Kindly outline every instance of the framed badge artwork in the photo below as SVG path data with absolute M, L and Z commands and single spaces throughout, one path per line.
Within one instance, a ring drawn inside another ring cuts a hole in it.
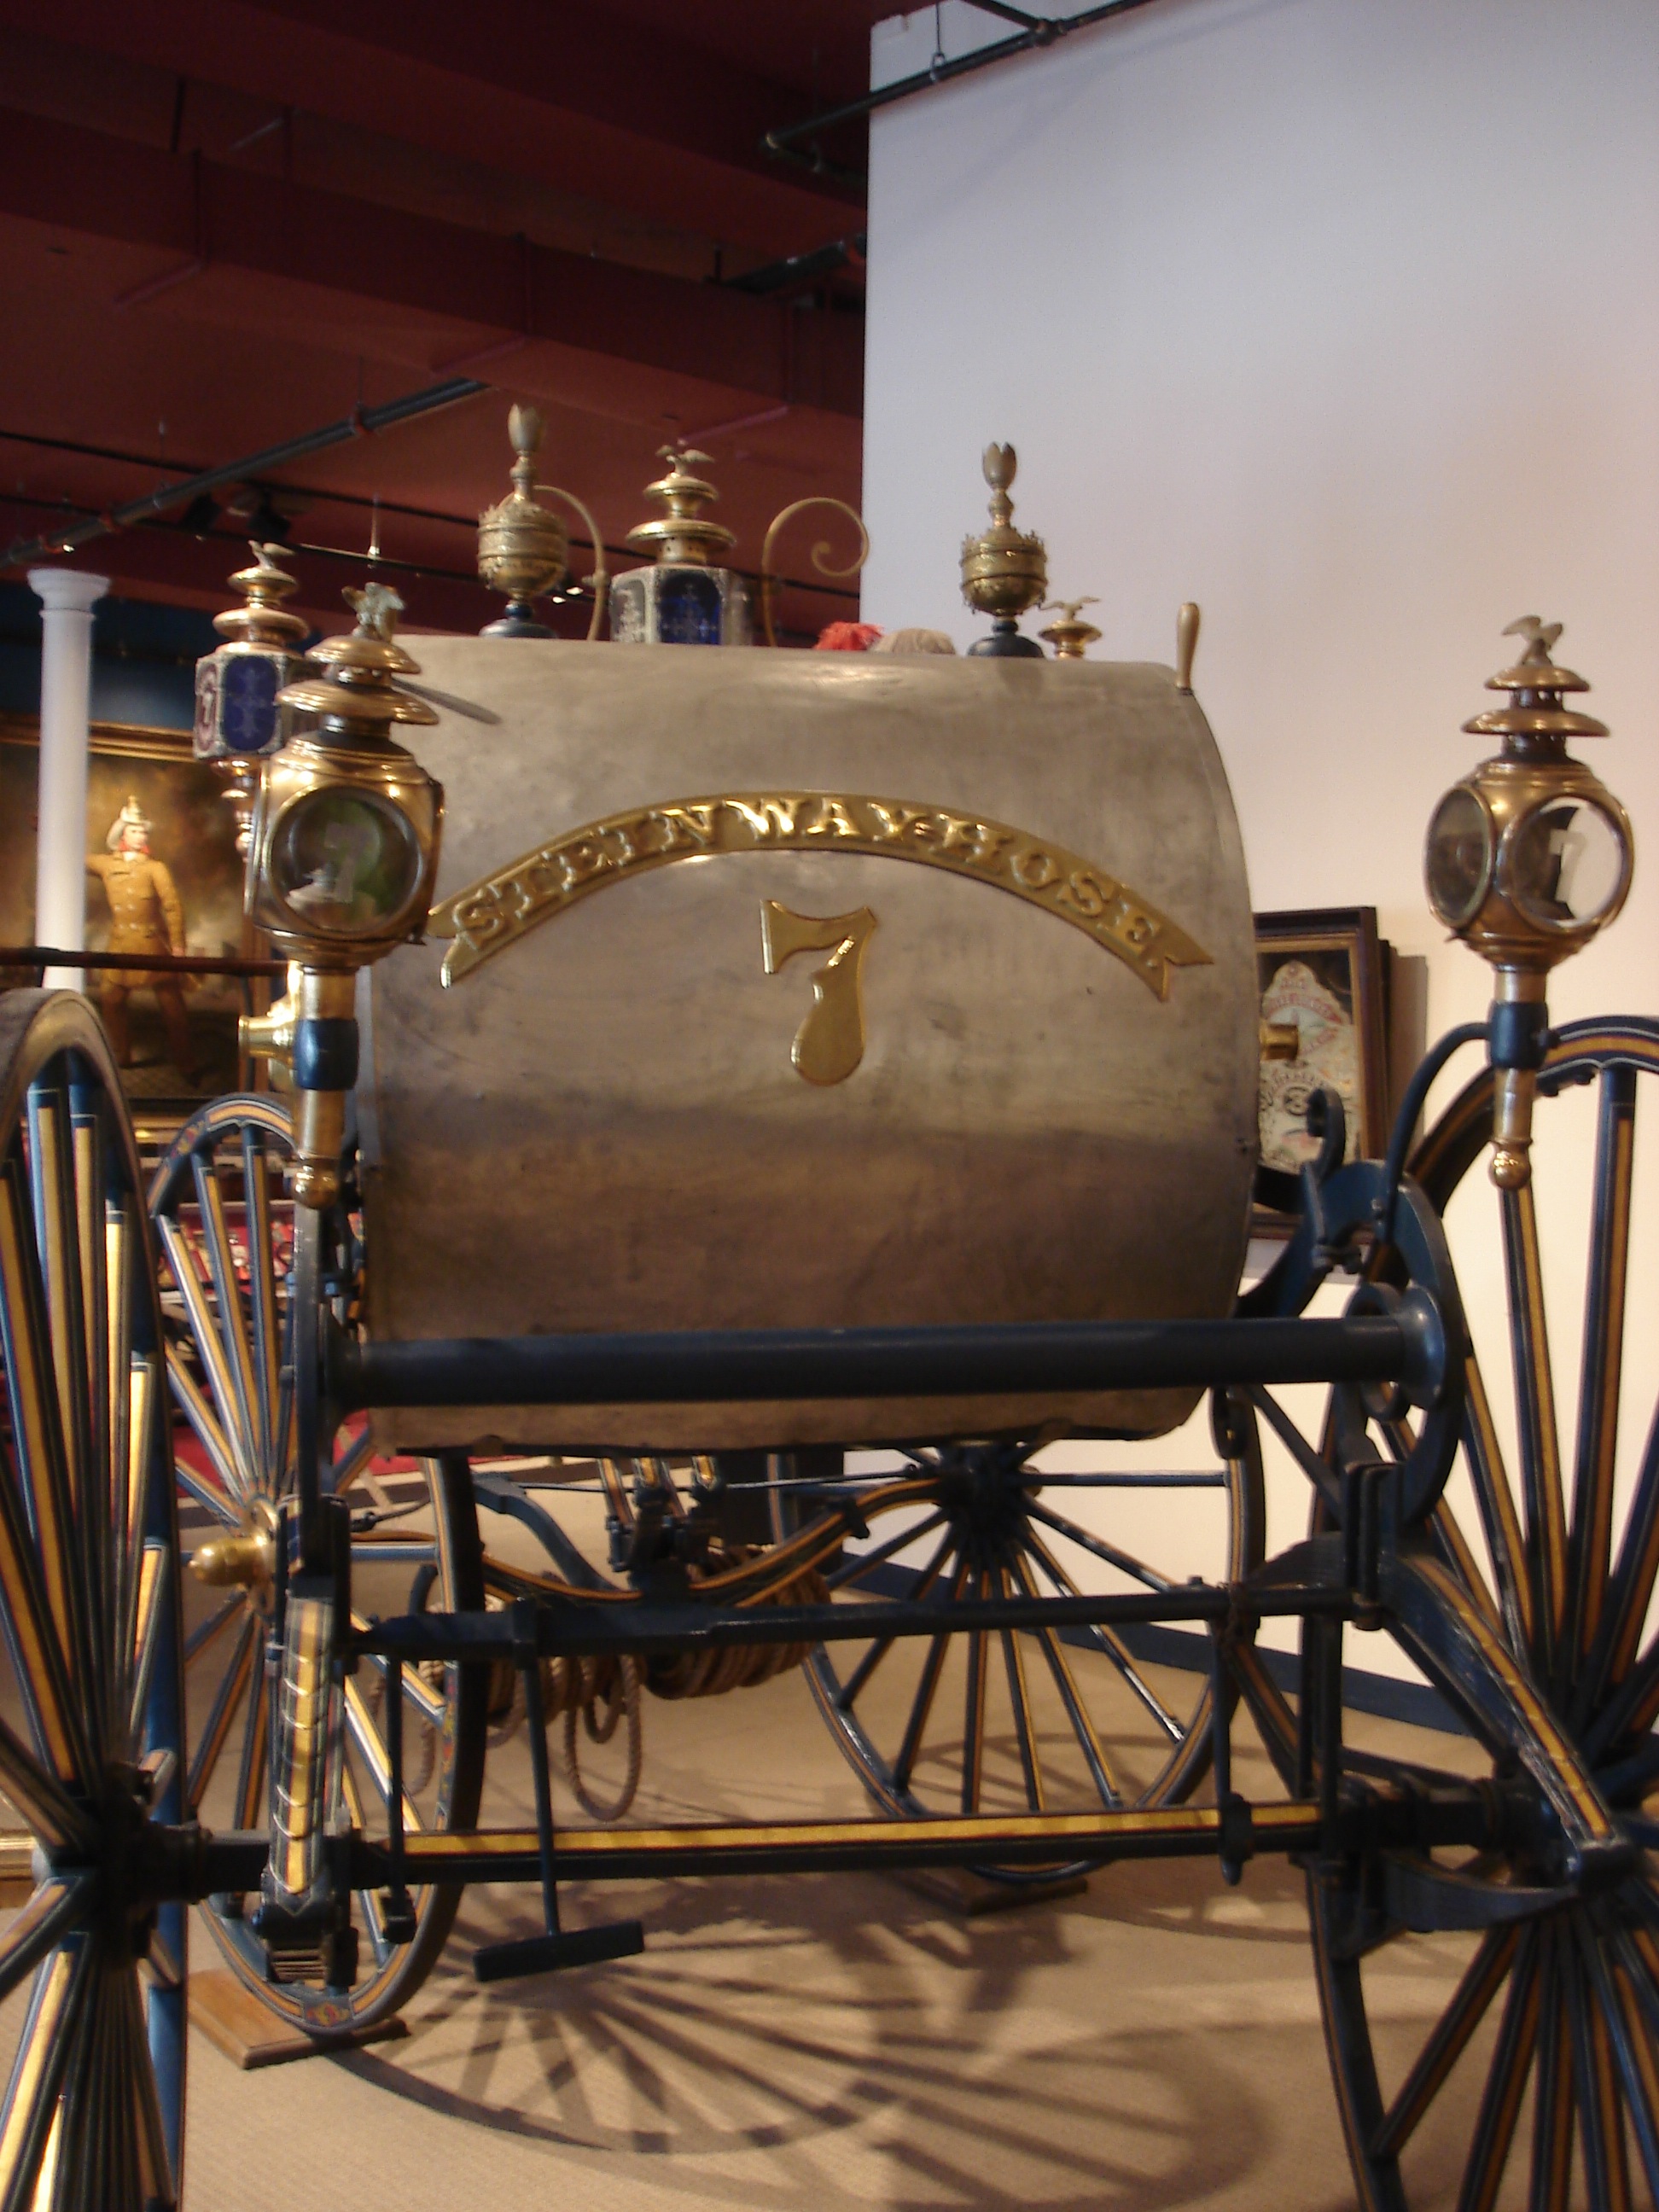
M 1293 1203 L 1293 1177 L 1319 1148 L 1305 1127 L 1308 1102 L 1317 1085 L 1328 1085 L 1343 1103 L 1346 1127 L 1346 1158 L 1381 1157 L 1388 1140 L 1388 949 L 1379 939 L 1374 907 L 1267 912 L 1255 915 L 1260 1014 L 1265 1041 L 1259 1079 L 1260 1196 L 1271 1207 Z

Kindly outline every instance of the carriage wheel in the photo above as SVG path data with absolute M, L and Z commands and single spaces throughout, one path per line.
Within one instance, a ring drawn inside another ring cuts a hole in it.
M 881 1810 L 897 1816 L 1165 1805 L 1190 1795 L 1211 1763 L 1212 1692 L 1208 1675 L 1181 1674 L 1178 1697 L 1153 1678 L 1158 1658 L 1203 1663 L 1204 1644 L 1131 1638 L 1104 1626 L 1065 1631 L 969 1632 L 818 1645 L 806 1662 L 807 1681 L 836 1741 Z M 826 1577 L 832 1594 L 849 1604 L 898 1593 L 937 1605 L 1002 1596 L 1065 1595 L 1103 1589 L 1170 1590 L 1179 1577 L 1146 1556 L 1157 1545 L 1139 1542 L 1087 1503 L 1176 1495 L 1209 1508 L 1212 1572 L 1241 1579 L 1262 1560 L 1262 1472 L 1248 1424 L 1222 1450 L 1219 1468 L 1185 1474 L 1122 1473 L 1046 1478 L 1021 1446 L 963 1446 L 914 1454 L 908 1478 L 868 1488 L 869 1542 L 845 1552 Z M 775 1493 L 780 1534 L 790 1534 L 813 1508 L 782 1486 Z M 1009 1883 L 1048 1881 L 1073 1869 L 985 1869 L 978 1871 Z
M 80 995 L 19 990 L 0 1000 L 0 1334 L 7 1387 L 0 1423 L 0 1622 L 9 1666 L 0 1732 L 0 1789 L 35 1836 L 40 1885 L 0 1940 L 0 1996 L 35 1978 L 0 2118 L 0 2208 L 106 2206 L 118 2212 L 177 2203 L 185 2110 L 186 1911 L 144 1891 L 151 1825 L 182 1818 L 183 1709 L 177 1538 L 156 1294 L 138 1164 L 114 1067 L 96 1020 Z
M 1648 1629 L 1659 1557 L 1659 1419 L 1650 1425 L 1629 1485 L 1620 1480 L 1620 1395 L 1654 1396 L 1650 1364 L 1625 1363 L 1625 1314 L 1638 1079 L 1659 1073 L 1659 1025 L 1577 1024 L 1552 1053 L 1540 1087 L 1547 1096 L 1595 1085 L 1595 1131 L 1578 1149 L 1586 1255 L 1574 1435 L 1565 1466 L 1549 1337 L 1567 1310 L 1547 1306 L 1539 1255 L 1538 1212 L 1554 1199 L 1568 1160 L 1564 1146 L 1542 1152 L 1539 1188 L 1500 1194 L 1478 1170 L 1491 1130 L 1491 1075 L 1474 1081 L 1422 1143 L 1412 1168 L 1466 1256 L 1483 1233 L 1504 1258 L 1509 1326 L 1474 1334 L 1462 1464 L 1431 1525 L 1435 1550 L 1399 1583 L 1400 1640 L 1449 1698 L 1468 1671 L 1453 1651 L 1479 1652 L 1489 1680 L 1510 1679 L 1531 1746 L 1559 1745 L 1541 1765 L 1589 1778 L 1583 1816 L 1605 1866 L 1599 1881 L 1566 1879 L 1535 1837 L 1475 1855 L 1378 1852 L 1310 1875 L 1316 1968 L 1341 2118 L 1364 2212 L 1433 2201 L 1477 2212 L 1511 2203 L 1552 2209 L 1583 2200 L 1601 2212 L 1659 2199 L 1659 1638 Z M 1427 2033 L 1376 2017 L 1374 1974 L 1400 1981 L 1401 1958 L 1385 1948 L 1406 1928 L 1440 1930 L 1427 1939 L 1460 1979 Z M 1516 1734 L 1483 1725 L 1463 1702 L 1495 1786 L 1516 1771 Z M 1395 1761 L 1349 1759 L 1356 1786 L 1421 1785 L 1426 1777 Z
M 183 1126 L 155 1172 L 149 1200 L 162 1256 L 167 1364 L 174 1402 L 193 1433 L 195 1450 L 179 1460 L 179 1486 L 191 1572 L 185 1577 L 186 1689 L 195 1747 L 185 1781 L 188 1812 L 215 1828 L 254 1829 L 266 1824 L 269 1798 L 269 1704 L 264 1671 L 278 1516 L 296 1481 L 293 1393 L 292 1208 L 283 1190 L 294 1146 L 286 1107 L 266 1096 L 216 1100 Z M 356 1614 L 481 1607 L 484 1586 L 465 1459 L 422 1462 L 416 1474 L 376 1476 L 368 1430 L 342 1438 L 329 1486 L 353 1504 L 352 1589 Z M 365 1891 L 354 1901 L 362 1968 L 353 1990 L 326 1990 L 305 1978 L 274 1981 L 240 1896 L 218 1896 L 204 1908 L 211 1933 L 234 1973 L 273 2011 L 297 2027 L 321 2033 L 364 2027 L 396 2011 L 423 1981 L 453 1922 L 460 1893 L 434 1888 L 416 1892 L 413 1939 L 392 1941 L 379 1896 Z M 434 1666 L 404 1669 L 405 1822 L 411 1830 L 471 1826 L 477 1819 L 484 1759 L 483 1669 Z M 346 1682 L 344 1805 L 357 1826 L 381 1826 L 390 1771 L 384 1730 L 385 1669 L 368 1661 Z

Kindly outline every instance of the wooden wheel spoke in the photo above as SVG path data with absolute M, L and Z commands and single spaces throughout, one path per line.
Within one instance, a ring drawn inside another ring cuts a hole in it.
M 258 1809 L 266 1779 L 269 1717 L 269 1697 L 262 1669 L 256 1665 L 240 1755 L 234 1816 L 236 1826 L 246 1831 L 258 1826 Z
M 937 1690 L 950 1640 L 949 1633 L 939 1633 L 931 1638 L 893 1771 L 894 1785 L 901 1793 L 908 1790 Z M 960 1597 L 968 1571 L 966 1560 L 959 1560 L 948 1592 L 950 1602 L 956 1602 Z
M 1091 1646 L 1109 1660 L 1164 1733 L 1173 1741 L 1179 1742 L 1186 1733 L 1181 1723 L 1171 1715 L 1142 1676 L 1126 1645 L 1110 1627 L 1097 1623 L 1085 1632 Z M 1060 1595 L 1079 1595 L 1078 1585 L 1042 1540 L 1028 1528 L 1024 1541 L 1041 1562 Z
M 222 1752 L 238 1705 L 247 1687 L 260 1642 L 258 1618 L 249 1613 L 236 1641 L 234 1655 L 221 1680 L 208 1717 L 203 1727 L 189 1772 L 185 1793 L 186 1802 L 192 1814 L 197 1811 Z
M 68 1092 L 59 1085 L 38 1082 L 30 1087 L 28 1103 L 32 1198 L 44 1317 L 58 1417 L 63 1492 L 56 1504 L 63 1517 L 59 1540 L 72 1556 L 74 1523 L 82 1508 L 90 1456 L 88 1423 L 92 1378 L 88 1367 L 86 1324 L 82 1311 L 83 1274 L 80 1249 L 80 1216 L 74 1184 L 73 1145 Z
M 426 1723 L 434 1728 L 442 1728 L 447 1710 L 447 1699 L 441 1692 L 434 1689 L 413 1665 L 401 1668 L 404 1699 Z M 386 1662 L 375 1655 L 367 1662 L 384 1686 L 389 1672 Z M 369 1625 L 366 1618 L 353 1613 L 353 1626 L 360 1631 L 367 1631 Z
M 876 1640 L 864 1655 L 844 1685 L 835 1694 L 835 1702 L 842 1712 L 852 1711 L 856 1700 L 884 1659 L 887 1656 L 898 1639 L 890 1637 Z M 914 1601 L 922 1601 L 934 1587 L 955 1543 L 954 1534 L 948 1530 L 925 1569 L 920 1571 L 911 1595 Z M 907 1532 L 902 1541 L 907 1543 L 915 1540 L 915 1532 Z
M 82 1924 L 93 1902 L 94 1879 L 90 1874 L 52 1877 L 40 1885 L 0 1937 L 0 2000 L 6 1996 L 56 1944 Z
M 191 1663 L 211 1646 L 231 1622 L 243 1613 L 246 1601 L 241 1591 L 236 1590 L 186 1638 L 183 1651 L 186 1664 Z
M 1456 1517 L 1443 1497 L 1436 1504 L 1429 1523 L 1432 1535 L 1444 1561 L 1461 1579 L 1468 1592 L 1494 1628 L 1502 1627 L 1498 1606 Z
M 1571 2023 L 1560 1962 L 1562 1945 L 1559 1929 L 1547 1926 L 1540 1937 L 1545 1956 L 1536 2086 L 1534 2109 L 1529 2212 L 1565 2212 L 1571 2180 L 1574 2124 L 1573 2065 Z
M 1334 1516 L 1340 1516 L 1340 1487 L 1332 1468 L 1310 1443 L 1268 1390 L 1255 1385 L 1243 1394 L 1267 1421 L 1271 1429 L 1297 1464 Z
M 1580 1926 L 1580 1941 L 1588 1978 L 1601 2013 L 1623 2090 L 1626 2106 L 1652 2203 L 1659 2205 L 1659 2048 L 1615 1942 L 1611 1958 L 1602 1950 L 1601 1930 L 1584 1920 Z
M 169 2148 L 136 1976 L 128 1971 L 118 1977 L 121 2009 L 125 2033 L 125 2087 L 136 2115 L 140 2202 L 172 2205 L 177 2199 Z
M 240 1468 L 227 1437 L 179 1346 L 170 1343 L 167 1348 L 168 1378 L 173 1395 L 211 1462 L 214 1474 L 210 1477 L 179 1462 L 177 1469 L 179 1480 L 205 1508 L 227 1522 L 240 1522 L 240 1499 L 245 1494 Z
M 1583 1674 L 1575 1712 L 1583 1724 L 1605 1692 L 1622 1686 L 1633 1668 L 1659 1572 L 1659 1408 L 1656 1405 L 1638 1469 L 1618 1559 Z
M 825 1587 L 832 1592 L 855 1584 L 862 1577 L 943 1525 L 945 1517 L 942 1512 L 934 1512 L 917 1525 L 907 1528 L 870 1552 L 857 1554 L 846 1565 L 824 1577 Z
M 168 1269 L 185 1306 L 192 1346 L 206 1379 L 216 1421 L 228 1451 L 228 1477 L 234 1488 L 246 1498 L 259 1489 L 259 1459 L 244 1412 L 245 1398 L 226 1350 L 192 1244 L 177 1219 L 164 1212 L 157 1218 L 156 1228 Z
M 383 1967 L 392 1954 L 393 1947 L 386 1933 L 383 1912 L 379 1898 L 370 1890 L 359 1890 L 356 1893 L 377 1967 Z M 342 1793 L 346 1810 L 354 1826 L 362 1833 L 368 1830 L 362 1796 L 348 1759 L 342 1772 Z
M 90 1653 L 98 1693 L 95 1701 L 106 1724 L 118 1711 L 118 1687 L 112 1679 L 115 1589 L 118 1572 L 110 1531 L 125 1524 L 112 1521 L 107 1479 L 110 1417 L 108 1360 L 110 1337 L 106 1243 L 107 1200 L 104 1102 L 95 1086 L 76 1080 L 70 1086 L 71 1168 L 79 1273 L 79 1368 L 84 1379 L 85 1400 L 81 1410 L 87 1455 L 82 1464 L 78 1497 L 80 1548 Z
M 1139 1559 L 1080 1527 L 1033 1499 L 1027 1507 L 1028 1515 L 1131 1578 L 1156 1591 L 1166 1592 L 1173 1587 L 1171 1581 Z
M 1464 1450 L 1493 1572 L 1504 1626 L 1513 1650 L 1518 1653 L 1531 1648 L 1534 1608 L 1532 1584 L 1525 1566 L 1526 1547 L 1515 1498 L 1505 1467 L 1480 1363 L 1472 1351 L 1465 1365 L 1466 1403 L 1463 1427 Z
M 256 1395 L 264 1464 L 275 1471 L 282 1364 L 281 1299 L 276 1279 L 268 1159 L 264 1133 L 252 1123 L 244 1123 L 240 1133 L 245 1231 L 248 1258 L 250 1328 L 256 1378 Z
M 45 1316 L 46 1299 L 21 1176 L 15 1159 L 0 1170 L 0 1325 L 10 1399 L 12 1445 L 10 1480 L 0 1480 L 0 1584 L 13 1650 L 41 1755 L 63 1780 L 94 1780 L 94 1755 L 70 1689 L 89 1672 L 77 1575 L 72 1564 L 73 1519 L 52 1349 Z
M 1113 1808 L 1122 1802 L 1103 1748 L 1079 1693 L 1057 1636 L 1052 1629 L 1041 1628 L 1036 1634 L 1063 1706 L 1097 1791 L 1104 1804 Z M 1024 1562 L 1017 1554 L 1010 1565 L 1024 1595 L 1036 1597 L 1037 1591 Z
M 125 1194 L 106 1197 L 102 1228 L 107 1339 L 103 1371 L 106 1408 L 104 1424 L 107 1477 L 107 1536 L 111 1554 L 109 1610 L 113 1650 L 119 1650 L 122 1628 L 130 1616 L 134 1595 L 131 1584 L 136 1563 L 122 1535 L 131 1525 L 133 1325 L 137 1285 L 132 1270 L 143 1254 L 143 1239 L 135 1234 L 134 1201 Z M 112 1709 L 118 1709 L 118 1700 L 112 1697 Z
M 192 1158 L 191 1168 L 206 1261 L 216 1304 L 219 1340 L 235 1395 L 239 1429 L 246 1442 L 249 1456 L 257 1466 L 263 1461 L 264 1417 L 262 1391 L 255 1382 L 253 1340 L 245 1312 L 225 1202 L 224 1188 L 216 1159 L 198 1151 Z
M 39 1841 L 49 1847 L 91 1850 L 96 1833 L 88 1815 L 66 1793 L 56 1778 L 3 1721 L 0 1719 L 0 1786 Z
M 1571 2024 L 1574 2075 L 1586 2181 L 1590 2202 L 1601 2212 L 1630 2212 L 1630 2190 L 1620 2094 L 1607 2018 L 1595 2000 L 1586 1967 L 1578 1914 L 1557 1936 Z
M 82 1934 L 61 1943 L 40 1967 L 17 2049 L 0 2119 L 0 2212 L 31 2212 L 36 2179 L 56 2112 L 59 2087 L 89 2007 L 87 2002 L 96 1962 L 92 1938 Z
M 131 1656 L 121 1674 L 120 1688 L 127 1695 L 126 1718 L 127 1742 L 136 1748 L 142 1741 L 155 1660 L 171 1597 L 173 1560 L 167 1545 L 151 1541 L 144 1546 L 139 1578 L 137 1601 Z
M 1546 1317 L 1534 1195 L 1531 1184 L 1499 1193 L 1509 1302 L 1512 1363 L 1528 1551 L 1533 1591 L 1532 1651 L 1542 1680 L 1552 1678 L 1565 1637 L 1568 1580 L 1568 1540 L 1555 1400 Z
M 391 1772 L 388 1755 L 373 1717 L 356 1680 L 348 1675 L 344 1683 L 344 1715 L 347 1736 L 363 1761 L 375 1790 L 383 1804 L 388 1800 L 391 1786 Z M 405 1790 L 403 1794 L 404 1826 L 416 1831 L 423 1829 L 425 1825 L 412 1799 Z
M 1489 1931 L 1386 2115 L 1370 2148 L 1373 2158 L 1396 2157 L 1449 2075 L 1515 1963 L 1522 1942 L 1521 1930 L 1512 1928 Z M 1531 1960 L 1529 1948 L 1521 1965 L 1529 1978 Z M 1517 2083 L 1513 2101 L 1518 2111 L 1519 2090 Z M 1510 2114 L 1509 2126 L 1512 2133 L 1515 2115 Z
M 352 1438 L 340 1456 L 334 1463 L 331 1478 L 331 1488 L 336 1494 L 344 1492 L 356 1482 L 368 1467 L 374 1455 L 374 1440 L 372 1423 L 366 1421 L 362 1428 Z
M 986 1663 L 988 1637 L 983 1631 L 969 1632 L 968 1644 L 960 1808 L 965 1816 L 978 1811 L 983 1774 L 983 1758 L 986 1726 Z M 988 1595 L 988 1576 L 981 1571 L 974 1577 L 973 1598 L 982 1599 Z
M 1601 1074 L 1583 1352 L 1581 1360 L 1571 1528 L 1569 1540 L 1569 1656 L 1574 1669 L 1588 1650 L 1605 1596 L 1610 1565 L 1631 1216 L 1637 1076 L 1634 1068 L 1612 1065 Z
M 1045 1807 L 1045 1790 L 1031 1713 L 1022 1648 L 1014 1632 L 1006 1629 L 1000 1632 L 1017 1741 L 1029 1810 L 1040 1813 Z M 998 1595 L 1006 1598 L 1011 1595 L 1012 1578 L 1005 1568 L 998 1571 Z

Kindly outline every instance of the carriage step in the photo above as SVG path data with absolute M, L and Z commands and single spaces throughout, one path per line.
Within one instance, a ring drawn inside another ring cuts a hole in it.
M 568 1932 L 550 1933 L 482 1947 L 473 1954 L 473 1971 L 477 1982 L 489 1983 L 525 1975 L 609 1961 L 642 1954 L 644 1948 L 642 1923 L 630 1920 Z

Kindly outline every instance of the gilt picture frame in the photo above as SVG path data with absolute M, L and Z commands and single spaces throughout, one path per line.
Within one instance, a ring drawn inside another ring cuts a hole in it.
M 117 823 L 130 806 L 144 823 L 149 850 L 176 893 L 186 953 L 212 957 L 238 957 L 244 952 L 243 867 L 224 780 L 193 754 L 190 731 L 96 722 L 92 728 L 88 768 L 88 854 L 95 863 L 110 853 Z M 118 970 L 93 970 L 88 991 L 110 1028 L 125 1032 L 122 1083 L 135 1112 L 147 1120 L 171 1120 L 203 1100 L 238 1089 L 237 1020 L 246 1001 L 237 979 L 209 975 L 178 979 L 182 1025 L 143 972 L 117 985 Z M 39 725 L 34 716 L 0 714 L 0 944 L 14 947 L 34 942 Z M 116 920 L 107 874 L 88 870 L 86 949 L 108 950 Z M 0 970 L 0 988 L 36 982 L 39 975 L 27 969 Z M 104 1002 L 112 988 L 121 990 L 113 1024 Z M 165 900 L 156 899 L 155 927 L 166 929 Z

